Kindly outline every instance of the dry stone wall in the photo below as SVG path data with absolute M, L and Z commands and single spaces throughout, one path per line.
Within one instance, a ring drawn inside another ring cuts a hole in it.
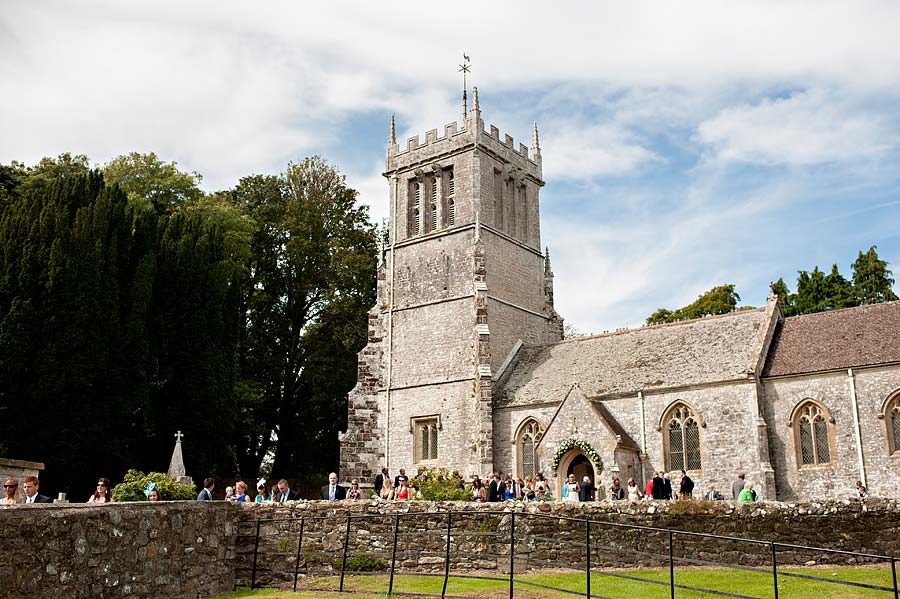
M 593 567 L 665 567 L 668 563 L 668 529 L 889 556 L 896 551 L 896 539 L 900 529 L 900 500 L 871 499 L 864 501 L 736 504 L 732 502 L 622 502 L 581 504 L 508 502 L 500 504 L 477 504 L 446 502 L 306 502 L 287 507 L 266 507 L 243 514 L 248 518 L 261 518 L 256 573 L 257 584 L 276 585 L 292 582 L 303 519 L 302 554 L 299 563 L 300 574 L 336 572 L 343 561 L 343 545 L 349 517 L 348 563 L 356 563 L 354 557 L 367 556 L 386 569 L 393 552 L 394 528 L 400 515 L 396 565 L 399 570 L 444 573 L 447 544 L 448 511 L 454 512 L 450 517 L 450 572 L 478 570 L 508 572 L 510 539 L 514 538 L 516 571 L 545 567 L 583 567 L 585 560 L 586 520 L 590 520 L 591 562 Z M 672 546 L 679 567 L 707 563 L 771 567 L 771 547 L 767 544 L 674 533 Z M 785 547 L 778 548 L 778 565 L 860 563 L 856 557 Z M 238 585 L 249 585 L 255 538 L 242 537 L 238 547 Z
M 596 567 L 662 566 L 667 560 L 668 527 L 672 529 L 884 555 L 894 553 L 900 528 L 900 500 L 870 499 L 862 501 L 795 503 L 670 502 L 566 504 L 509 502 L 500 504 L 475 504 L 460 502 L 300 502 L 283 506 L 238 505 L 221 502 L 122 503 L 105 506 L 77 505 L 15 506 L 0 509 L 0 598 L 141 596 L 159 599 L 214 596 L 250 584 L 255 567 L 257 585 L 281 585 L 293 580 L 301 522 L 304 529 L 300 571 L 334 572 L 341 565 L 348 518 L 351 522 L 347 557 L 366 556 L 389 564 L 396 522 L 400 522 L 396 567 L 402 570 L 443 573 L 447 539 L 448 510 L 454 512 L 450 517 L 451 571 L 508 571 L 510 538 L 514 538 L 516 571 L 544 567 L 583 567 L 585 557 L 586 520 L 590 520 L 591 562 Z M 674 552 L 680 567 L 695 560 L 754 566 L 769 565 L 770 546 L 675 534 Z M 856 563 L 856 558 L 788 548 L 778 549 L 779 564 Z M 258 553 L 254 559 L 257 526 L 260 532 Z
M 238 517 L 244 515 L 235 506 L 224 502 L 164 502 L 159 504 L 125 503 L 102 506 L 61 504 L 14 506 L 0 509 L 0 597 L 12 598 L 65 597 L 74 599 L 92 597 L 152 597 L 156 599 L 206 597 L 232 591 L 234 587 L 236 559 L 235 549 Z

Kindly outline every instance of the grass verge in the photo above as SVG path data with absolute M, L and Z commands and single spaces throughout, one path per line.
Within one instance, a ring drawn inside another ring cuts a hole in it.
M 893 599 L 893 583 L 890 568 L 860 567 L 786 568 L 779 571 L 778 587 L 780 599 Z M 732 569 L 678 569 L 675 574 L 676 599 L 710 599 L 723 596 L 700 590 L 705 589 L 764 599 L 775 599 L 771 573 Z M 594 572 L 591 576 L 591 595 L 613 599 L 670 599 L 669 572 L 664 569 L 634 569 Z M 572 597 L 586 592 L 586 578 L 583 573 L 563 572 L 541 572 L 516 576 L 514 590 L 516 599 L 538 599 Z M 276 599 L 334 599 L 348 595 L 336 593 L 339 581 L 336 577 L 302 581 L 303 590 L 296 593 L 277 589 L 240 590 L 217 599 Z M 498 599 L 509 596 L 509 579 L 487 580 L 482 578 L 451 576 L 447 588 L 447 596 Z M 398 597 L 404 593 L 440 596 L 444 578 L 438 577 L 397 574 L 394 581 L 394 592 Z M 379 599 L 387 597 L 388 577 L 384 575 L 355 576 L 345 578 L 345 591 L 352 591 L 354 595 Z M 891 590 L 881 590 L 839 583 L 851 583 L 883 587 Z M 811 580 L 806 576 L 825 578 L 829 581 Z M 571 591 L 567 593 L 543 587 L 554 587 Z M 499 578 L 492 572 L 489 576 Z

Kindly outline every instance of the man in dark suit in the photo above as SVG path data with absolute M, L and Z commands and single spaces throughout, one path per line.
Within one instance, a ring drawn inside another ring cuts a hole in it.
M 501 479 L 501 475 L 499 472 L 495 472 L 488 487 L 487 496 L 487 502 L 498 502 L 503 501 L 506 489 L 505 485 Z
M 342 500 L 346 498 L 347 489 L 337 484 L 337 477 L 336 473 L 330 473 L 329 478 L 329 484 L 322 487 L 321 490 L 321 499 L 326 500 Z
M 652 481 L 652 488 L 651 495 L 654 500 L 660 500 L 665 499 L 665 484 L 663 479 L 659 472 L 654 477 Z
M 374 492 L 379 495 L 385 482 L 389 483 L 390 479 L 387 467 L 383 467 L 380 473 L 375 477 L 374 484 Z
M 290 488 L 286 479 L 281 479 L 277 484 L 278 492 L 274 496 L 274 501 L 279 502 L 294 501 L 298 499 L 297 494 L 292 490 Z
M 209 477 L 204 480 L 204 487 L 198 495 L 197 500 L 213 500 L 212 492 L 213 492 L 215 485 L 215 478 Z
M 23 490 L 25 495 L 17 502 L 20 504 L 45 503 L 52 503 L 50 498 L 39 493 L 39 479 L 34 476 L 26 476 L 23 481 Z
M 668 474 L 663 473 L 663 498 L 670 501 L 673 497 L 673 489 Z

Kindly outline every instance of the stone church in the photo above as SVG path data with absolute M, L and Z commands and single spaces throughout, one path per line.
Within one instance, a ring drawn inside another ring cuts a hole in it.
M 701 490 L 713 483 L 728 499 L 734 474 L 741 469 L 762 498 L 779 500 L 852 497 L 858 479 L 875 495 L 900 497 L 900 301 L 784 319 L 773 297 L 765 307 L 676 323 L 562 341 L 562 320 L 554 310 L 552 273 L 548 254 L 541 250 L 539 192 L 544 183 L 537 125 L 533 129 L 530 148 L 483 122 L 476 88 L 462 122 L 409 139 L 401 150 L 391 119 L 385 176 L 389 185 L 390 211 L 388 240 L 380 253 L 376 304 L 369 312 L 368 344 L 359 354 L 358 383 L 349 396 L 348 431 L 341 436 L 341 478 L 370 482 L 384 465 L 395 475 L 401 466 L 413 473 L 418 466 L 452 468 L 467 476 L 509 470 L 523 477 L 541 471 L 558 486 L 568 472 L 609 483 L 613 476 L 635 479 L 641 488 L 652 472 L 687 470 Z

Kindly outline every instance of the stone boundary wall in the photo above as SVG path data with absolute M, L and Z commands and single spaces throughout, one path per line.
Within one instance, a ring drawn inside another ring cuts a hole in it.
M 891 556 L 897 549 L 900 536 L 900 500 L 869 499 L 865 500 L 800 503 L 667 502 L 566 504 L 508 502 L 495 505 L 460 502 L 340 502 L 304 501 L 282 506 L 262 506 L 209 502 L 120 503 L 105 506 L 60 504 L 0 507 L 0 597 L 121 597 L 134 595 L 158 599 L 213 596 L 250 584 L 257 525 L 261 534 L 257 564 L 257 584 L 283 584 L 292 580 L 300 520 L 305 515 L 302 570 L 332 570 L 342 556 L 347 517 L 351 515 L 350 556 L 363 554 L 389 561 L 397 513 L 401 518 L 401 540 L 398 544 L 398 569 L 443 573 L 448 509 L 454 511 L 451 522 L 451 574 L 467 570 L 508 571 L 510 528 L 514 511 L 516 571 L 532 567 L 580 567 L 584 564 L 585 518 L 606 523 L 590 525 L 592 560 L 594 567 L 661 566 L 667 562 L 668 533 L 614 525 L 630 525 L 690 531 Z M 676 557 L 732 564 L 769 566 L 770 546 L 675 534 Z M 779 564 L 858 563 L 846 557 L 786 548 L 778 550 Z
M 192 502 L 122 503 L 108 505 L 60 504 L 9 506 L 0 509 L 0 597 L 13 598 L 65 597 L 72 598 L 137 596 L 157 599 L 206 597 L 233 591 L 235 579 L 235 548 L 238 517 L 244 514 L 233 505 L 222 502 Z
M 462 512 L 451 515 L 451 573 L 469 570 L 508 572 L 511 514 L 515 512 L 515 545 L 516 571 L 544 567 L 583 567 L 585 560 L 585 518 L 606 523 L 590 525 L 592 567 L 668 567 L 668 532 L 615 526 L 626 525 L 678 530 L 888 556 L 897 552 L 900 529 L 900 500 L 869 499 L 862 501 L 736 504 L 730 501 L 656 502 L 616 502 L 581 504 L 508 502 L 497 504 L 476 504 L 461 502 L 302 502 L 289 506 L 258 507 L 242 513 L 243 536 L 239 538 L 237 575 L 239 586 L 250 586 L 256 519 L 261 519 L 256 584 L 273 585 L 292 583 L 301 517 L 305 517 L 300 573 L 336 571 L 341 562 L 348 515 L 352 517 L 348 556 L 365 555 L 390 563 L 396 514 L 401 514 L 397 569 L 443 573 L 446 548 L 447 511 Z M 691 560 L 771 568 L 770 545 L 675 534 L 673 546 L 678 568 L 703 564 Z M 789 548 L 777 548 L 778 565 L 853 564 L 862 561 L 849 556 Z

